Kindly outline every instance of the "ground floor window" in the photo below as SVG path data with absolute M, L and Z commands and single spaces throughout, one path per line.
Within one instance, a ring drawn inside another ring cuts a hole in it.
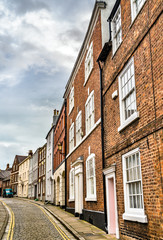
M 142 222 L 146 222 L 148 220 L 147 219 L 144 213 L 143 191 L 142 182 L 141 168 L 140 153 L 138 148 L 127 153 L 122 156 L 123 168 L 123 175 L 124 191 L 125 209 L 125 213 L 123 214 L 123 218 L 127 220 L 130 220 Z
M 86 163 L 86 185 L 87 195 L 86 200 L 91 201 L 92 199 L 92 201 L 96 200 L 96 182 L 95 165 L 95 154 L 92 154 L 87 158 Z

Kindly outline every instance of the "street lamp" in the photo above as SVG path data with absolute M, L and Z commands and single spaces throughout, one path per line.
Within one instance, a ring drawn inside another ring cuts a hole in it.
M 62 153 L 62 143 L 59 142 L 58 145 L 58 149 L 60 154 L 65 155 L 65 153 Z

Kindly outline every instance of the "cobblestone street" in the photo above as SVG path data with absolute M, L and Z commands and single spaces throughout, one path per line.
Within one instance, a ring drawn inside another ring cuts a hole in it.
M 74 239 L 72 235 L 65 230 L 62 225 L 45 211 L 43 208 L 27 201 L 15 199 L 11 198 L 13 199 L 3 199 L 3 200 L 12 211 L 13 211 L 15 219 L 13 238 L 15 240 L 41 240 L 45 239 L 49 240 L 54 239 L 60 240 L 65 239 Z

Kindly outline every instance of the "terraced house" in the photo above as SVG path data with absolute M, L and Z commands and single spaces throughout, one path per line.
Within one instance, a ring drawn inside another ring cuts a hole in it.
M 52 203 L 54 203 L 54 182 L 53 178 L 54 168 L 54 163 L 53 158 L 54 160 L 54 152 L 53 154 L 54 146 L 54 131 L 58 117 L 59 113 L 59 111 L 55 109 L 54 112 L 53 118 L 53 122 L 51 127 L 46 137 L 47 142 L 46 157 L 46 200 Z
M 29 150 L 28 156 L 19 164 L 19 168 L 18 185 L 18 197 L 23 197 L 27 198 L 28 196 L 28 190 L 29 174 L 29 164 L 30 158 L 31 158 L 33 154 L 32 150 Z
M 65 90 L 64 98 L 67 102 L 67 109 L 66 113 L 67 117 L 67 186 L 67 211 L 74 213 L 76 217 L 79 217 L 105 230 L 104 200 L 102 166 L 103 168 L 102 158 L 101 135 L 101 120 L 100 97 L 100 75 L 98 65 L 96 61 L 108 37 L 109 31 L 107 19 L 113 7 L 114 1 L 108 1 L 96 1 L 86 35 L 80 51 Z
M 28 198 L 32 199 L 36 199 L 38 196 L 38 153 L 39 149 L 37 149 L 30 159 L 29 162 L 29 175 L 28 192 Z
M 147 0 L 138 1 L 128 0 L 117 0 L 110 15 L 108 15 L 108 19 L 110 28 L 110 37 L 104 46 L 100 54 L 98 59 L 101 71 L 101 80 L 103 88 L 102 95 L 103 104 L 104 136 L 104 151 L 105 163 L 103 172 L 105 176 L 106 186 L 107 222 L 108 232 L 116 234 L 116 237 L 122 239 L 162 239 L 161 211 L 162 211 L 162 180 L 163 175 L 161 171 L 162 137 L 162 104 L 161 99 L 162 81 L 161 76 L 162 54 L 161 37 L 163 29 L 162 20 L 162 2 L 154 0 L 153 1 Z
M 44 144 L 43 146 L 39 148 L 38 153 L 38 199 L 42 201 L 45 201 L 46 184 L 46 145 L 48 144 Z
M 13 193 L 17 195 L 18 193 L 18 181 L 19 169 L 19 165 L 27 156 L 16 155 L 14 159 L 13 166 L 12 164 L 12 169 L 10 179 L 12 189 Z
M 63 208 L 64 206 L 65 208 L 65 160 L 66 154 L 65 135 L 65 102 L 64 102 L 61 109 L 60 113 L 58 116 L 58 117 L 54 131 L 54 150 L 53 165 L 53 169 L 54 175 L 53 173 L 54 185 L 54 204 Z

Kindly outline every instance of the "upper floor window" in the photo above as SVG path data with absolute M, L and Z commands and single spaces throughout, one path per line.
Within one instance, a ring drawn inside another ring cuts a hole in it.
M 122 34 L 121 19 L 121 10 L 120 6 L 119 6 L 112 20 L 112 29 L 113 33 L 112 37 L 113 47 L 113 54 L 114 54 L 120 45 L 122 41 Z
M 86 134 L 91 130 L 94 125 L 95 120 L 94 119 L 94 91 L 92 91 L 87 100 L 85 105 L 86 119 Z
M 74 169 L 73 167 L 70 171 L 69 176 L 69 194 L 70 192 L 69 196 L 70 200 L 74 200 L 74 189 L 75 191 L 74 184 Z
M 88 50 L 85 60 L 85 83 L 86 83 L 93 68 L 93 42 L 91 42 L 91 43 Z
M 73 86 L 70 92 L 69 99 L 69 115 L 72 110 L 74 106 L 74 88 Z
M 91 201 L 96 201 L 96 183 L 95 166 L 95 154 L 92 154 L 87 158 L 86 163 L 86 185 L 87 195 L 86 200 L 90 201 L 93 200 Z
M 144 213 L 143 192 L 142 183 L 141 168 L 140 155 L 139 150 L 138 148 L 129 152 L 122 156 L 123 166 L 123 173 L 124 191 L 125 209 L 125 213 L 123 214 L 123 218 L 127 220 L 142 222 L 147 222 L 147 218 L 145 214 Z
M 135 18 L 141 9 L 144 4 L 146 0 L 131 0 L 131 8 L 132 20 L 133 22 Z
M 82 111 L 80 111 L 77 116 L 76 119 L 76 144 L 77 146 L 80 142 L 82 138 L 81 134 L 82 132 Z
M 69 130 L 69 152 L 71 152 L 73 150 L 74 146 L 74 123 L 72 123 Z
M 137 111 L 136 102 L 136 96 L 135 83 L 134 64 L 134 59 L 132 58 L 122 72 L 119 77 L 119 91 L 120 111 L 120 115 L 121 125 L 118 129 L 119 132 L 129 124 L 139 117 L 139 115 Z

